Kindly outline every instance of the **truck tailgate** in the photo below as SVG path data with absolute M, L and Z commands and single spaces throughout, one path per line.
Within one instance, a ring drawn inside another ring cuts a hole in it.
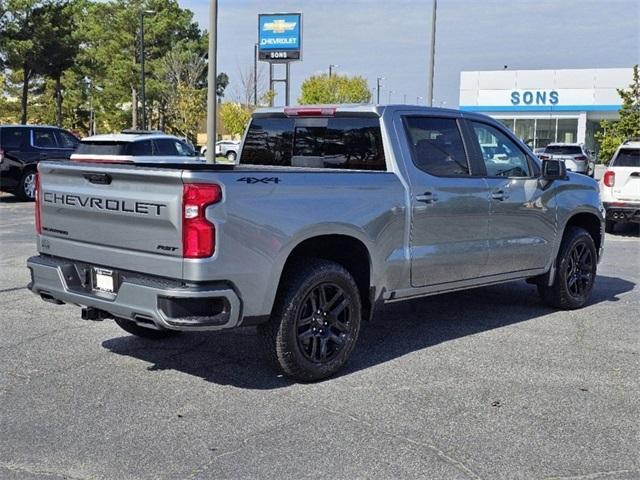
M 39 167 L 42 234 L 39 239 L 39 250 L 44 253 L 101 265 L 177 278 L 182 277 L 182 171 L 135 167 L 124 165 L 106 165 L 42 162 Z

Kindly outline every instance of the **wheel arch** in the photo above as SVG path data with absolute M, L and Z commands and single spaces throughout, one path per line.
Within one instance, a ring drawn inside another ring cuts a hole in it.
M 600 256 L 600 252 L 603 245 L 603 226 L 601 218 L 593 212 L 579 212 L 572 215 L 567 221 L 562 232 L 563 238 L 569 227 L 579 227 L 585 229 L 593 239 L 596 247 L 596 251 Z
M 360 239 L 352 235 L 340 233 L 341 234 L 327 234 L 311 236 L 300 241 L 291 249 L 285 261 L 278 280 L 277 296 L 282 286 L 288 270 L 297 261 L 303 258 L 317 258 L 335 262 L 341 265 L 354 277 L 360 293 L 364 319 L 370 318 L 373 312 L 373 301 L 375 297 L 372 287 L 372 277 L 373 269 L 371 253 L 365 243 Z

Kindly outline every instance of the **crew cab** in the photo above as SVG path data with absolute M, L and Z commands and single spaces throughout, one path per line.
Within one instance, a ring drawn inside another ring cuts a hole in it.
M 609 163 L 600 183 L 601 195 L 606 212 L 606 224 L 605 228 L 607 233 L 613 233 L 616 224 L 633 223 L 640 224 L 640 141 L 634 141 L 630 140 L 623 143 L 617 150 Z
M 589 302 L 603 248 L 604 215 L 594 179 L 566 171 L 564 161 L 541 161 L 507 129 L 489 117 L 473 113 L 423 107 L 358 105 L 299 107 L 257 110 L 246 132 L 237 165 L 125 163 L 40 163 L 36 223 L 39 254 L 27 260 L 32 279 L 29 288 L 45 301 L 81 305 L 83 318 L 94 320 L 112 318 L 127 332 L 147 338 L 165 338 L 183 331 L 220 330 L 255 324 L 262 344 L 275 368 L 296 379 L 309 382 L 330 376 L 345 364 L 356 344 L 361 327 L 384 303 L 518 280 L 535 284 L 544 302 L 558 309 L 576 309 Z

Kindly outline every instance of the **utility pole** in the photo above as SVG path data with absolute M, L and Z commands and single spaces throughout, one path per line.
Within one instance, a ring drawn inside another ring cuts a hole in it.
M 207 90 L 208 90 L 207 107 L 207 140 L 206 163 L 211 164 L 215 163 L 216 124 L 217 110 L 216 94 L 217 86 L 217 22 L 218 0 L 210 0 L 209 25 L 208 60 L 208 73 L 207 77 L 208 81 Z
M 144 18 L 145 14 L 153 14 L 156 12 L 152 10 L 141 10 L 140 15 L 140 32 L 141 54 L 141 96 L 142 118 L 142 130 L 145 130 L 147 125 L 146 118 L 146 110 L 145 87 L 145 61 L 144 38 Z
M 384 77 L 377 77 L 377 104 L 380 104 L 380 97 L 381 83 L 384 79 Z
M 434 71 L 435 55 L 436 28 L 437 10 L 437 0 L 433 0 L 432 14 L 431 37 L 430 53 L 429 62 L 428 80 L 427 99 L 427 105 L 432 107 L 433 101 Z
M 331 78 L 332 77 L 333 69 L 339 67 L 339 65 L 335 64 L 330 64 L 329 67 L 329 78 Z
M 254 79 L 253 77 L 254 83 L 253 87 L 254 89 L 254 106 L 258 107 L 257 106 L 258 104 L 257 91 L 257 87 L 258 79 L 257 81 L 258 71 L 258 45 L 256 42 L 254 45 Z
M 389 90 L 388 95 L 388 104 L 391 104 L 391 97 L 394 92 L 395 94 L 395 91 L 391 90 Z

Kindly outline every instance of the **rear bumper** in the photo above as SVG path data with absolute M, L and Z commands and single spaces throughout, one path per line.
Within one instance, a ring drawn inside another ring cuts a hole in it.
M 603 205 L 606 211 L 606 219 L 612 221 L 625 223 L 627 222 L 640 223 L 640 203 L 614 202 L 613 203 L 607 202 L 603 202 Z
M 119 272 L 120 279 L 117 293 L 111 294 L 91 290 L 89 275 L 91 266 L 56 257 L 40 255 L 28 258 L 27 265 L 31 272 L 32 280 L 28 288 L 44 300 L 54 303 L 67 303 L 99 309 L 101 318 L 116 317 L 131 320 L 143 327 L 187 331 L 220 330 L 236 327 L 240 324 L 241 302 L 239 297 L 232 287 L 224 283 L 200 284 L 184 284 L 178 281 L 126 272 Z

